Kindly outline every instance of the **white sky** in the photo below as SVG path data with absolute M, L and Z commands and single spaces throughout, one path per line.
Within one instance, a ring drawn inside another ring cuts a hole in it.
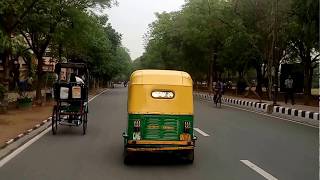
M 118 6 L 115 6 L 110 9 L 106 10 L 106 12 L 109 16 L 111 24 L 116 31 L 122 34 L 122 43 L 125 47 L 129 49 L 132 60 L 136 59 L 137 57 L 141 56 L 144 51 L 143 40 L 143 36 L 148 30 L 148 24 L 152 23 L 155 19 L 154 12 L 161 12 L 165 11 L 169 12 L 181 9 L 181 7 L 184 3 L 184 0 L 117 0 L 119 4 Z

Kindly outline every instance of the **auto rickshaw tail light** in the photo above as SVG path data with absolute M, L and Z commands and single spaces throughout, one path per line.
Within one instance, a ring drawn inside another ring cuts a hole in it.
M 189 133 L 190 132 L 191 124 L 189 121 L 185 121 L 184 124 L 184 133 Z

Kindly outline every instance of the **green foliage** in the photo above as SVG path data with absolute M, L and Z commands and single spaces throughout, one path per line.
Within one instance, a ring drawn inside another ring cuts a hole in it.
M 267 73 L 265 68 L 261 68 L 263 64 L 267 67 L 277 66 L 281 63 L 288 62 L 303 62 L 305 66 L 305 82 L 306 80 L 305 89 L 310 89 L 306 85 L 311 83 L 312 74 L 313 70 L 319 62 L 319 1 L 315 0 L 292 0 L 288 1 L 272 0 L 243 0 L 239 1 L 205 0 L 188 0 L 180 11 L 167 13 L 157 14 L 157 19 L 151 24 L 146 40 L 145 53 L 134 62 L 134 69 L 150 68 L 163 69 L 174 69 L 187 71 L 192 75 L 194 80 L 208 80 L 212 74 L 237 73 L 241 80 L 239 82 L 246 79 L 249 71 L 255 70 L 258 84 L 261 87 L 265 75 L 271 76 L 271 73 Z
M 42 59 L 49 46 L 50 48 L 50 53 L 60 60 L 65 57 L 68 61 L 81 62 L 87 62 L 92 76 L 96 77 L 100 79 L 109 80 L 121 74 L 128 76 L 128 72 L 131 71 L 131 60 L 128 52 L 123 49 L 121 45 L 121 35 L 114 30 L 108 22 L 108 18 L 106 15 L 98 16 L 93 13 L 91 9 L 99 9 L 110 8 L 112 4 L 116 2 L 112 0 L 77 0 L 73 1 L 63 0 L 59 1 L 53 0 L 37 0 L 15 1 L 9 0 L 2 3 L 0 10 L 0 52 L 7 48 L 11 48 L 10 52 L 14 54 L 21 55 L 23 52 L 20 47 L 12 45 L 12 39 L 8 36 L 15 32 L 20 39 L 19 33 L 23 35 L 25 41 L 35 55 L 37 59 Z M 43 69 L 38 67 L 36 72 L 39 78 L 43 79 L 41 69 Z M 38 66 L 41 66 L 41 61 Z
M 4 96 L 7 91 L 5 87 L 1 84 L 0 85 L 0 100 L 3 100 Z
M 109 23 L 106 16 L 98 16 L 91 13 L 80 11 L 77 9 L 71 9 L 68 16 L 72 17 L 70 23 L 69 28 L 60 28 L 55 35 L 54 39 L 55 45 L 53 49 L 56 57 L 59 58 L 59 56 L 65 57 L 69 60 L 75 62 L 87 62 L 89 65 L 90 72 L 92 76 L 107 81 L 118 76 L 122 76 L 127 77 L 131 67 L 131 60 L 127 51 L 121 45 L 121 35 L 115 31 Z
M 17 101 L 18 104 L 27 104 L 32 103 L 32 98 L 26 96 L 24 97 L 18 98 Z

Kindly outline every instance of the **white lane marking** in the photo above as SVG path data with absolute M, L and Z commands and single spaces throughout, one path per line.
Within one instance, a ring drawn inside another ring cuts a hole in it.
M 254 113 L 265 116 L 275 118 L 286 121 L 298 124 L 307 126 L 311 127 L 316 128 L 318 129 L 319 127 L 308 124 L 293 120 L 289 119 L 282 118 L 277 116 L 270 115 L 268 114 L 262 113 L 255 111 L 250 110 L 237 107 L 231 105 L 223 104 L 221 105 L 224 106 L 225 106 L 241 110 Z M 206 102 L 210 102 L 212 101 L 205 100 L 201 100 Z
M 193 129 L 202 135 L 206 137 L 211 136 L 198 128 L 195 128 Z
M 8 155 L 2 159 L 0 161 L 0 168 L 16 156 L 35 142 L 51 130 L 50 127 L 52 126 L 48 126 L 45 130 L 30 140 L 24 144 Z M 91 98 L 88 102 L 90 102 L 100 95 L 108 90 L 108 89 L 103 91 L 97 95 Z M 12 140 L 13 142 L 13 139 Z
M 108 90 L 107 88 L 106 90 L 105 90 L 91 98 L 88 102 L 92 101 L 94 99 L 100 95 Z
M 256 165 L 251 162 L 247 160 L 239 160 L 250 168 L 258 173 L 268 180 L 279 180 L 273 176 L 262 169 Z
M 14 151 L 7 156 L 3 158 L 0 162 L 0 168 L 9 161 L 25 149 L 33 143 L 35 142 L 44 135 L 51 130 L 48 128 L 42 132 L 26 143 Z

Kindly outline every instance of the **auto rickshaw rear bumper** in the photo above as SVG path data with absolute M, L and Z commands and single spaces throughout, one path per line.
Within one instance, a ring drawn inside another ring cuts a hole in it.
M 185 146 L 183 147 L 156 147 L 158 148 L 152 147 L 143 148 L 141 147 L 128 147 L 125 149 L 129 152 L 154 152 L 171 151 L 188 150 L 193 150 L 194 148 L 194 146 Z
M 193 150 L 195 146 L 195 142 L 193 141 L 162 141 L 142 140 L 136 141 L 134 140 L 128 140 L 125 147 L 128 152 L 152 152 L 171 151 L 189 150 Z

